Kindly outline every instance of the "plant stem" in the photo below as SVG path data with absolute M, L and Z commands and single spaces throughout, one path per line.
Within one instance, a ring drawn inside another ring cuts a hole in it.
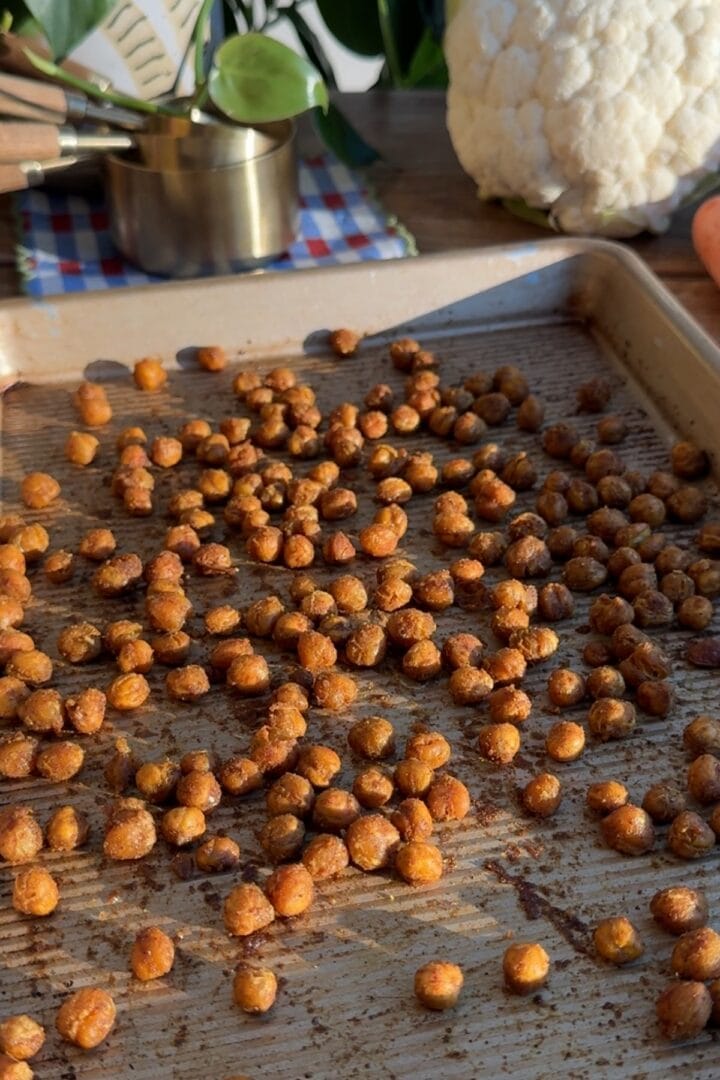
M 216 0 L 203 0 L 192 33 L 194 48 L 194 68 L 196 92 L 203 87 L 205 80 L 204 51 L 204 41 L 208 18 Z
M 94 84 L 74 74 L 68 72 L 51 61 L 39 56 L 28 48 L 24 48 L 23 53 L 38 71 L 90 96 L 114 105 L 135 111 L 153 114 L 170 115 L 178 115 L 178 110 L 173 108 L 120 93 L 111 89 L 103 90 Z
M 377 0 L 378 15 L 388 68 L 394 87 L 402 87 L 404 81 L 398 52 L 393 30 L 392 21 L 388 0 Z

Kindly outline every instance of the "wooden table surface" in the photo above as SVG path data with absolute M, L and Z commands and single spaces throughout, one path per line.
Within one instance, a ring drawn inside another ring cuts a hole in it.
M 367 139 L 381 152 L 383 160 L 370 171 L 373 185 L 384 206 L 402 222 L 415 237 L 419 251 L 425 253 L 539 238 L 550 234 L 513 217 L 497 205 L 482 205 L 476 197 L 473 182 L 463 173 L 454 156 L 445 127 L 444 94 L 434 91 L 394 91 L 338 95 L 338 103 Z M 720 293 L 704 272 L 692 250 L 689 233 L 692 210 L 679 212 L 670 231 L 662 237 L 642 237 L 630 243 L 709 332 L 720 341 Z M 12 256 L 16 239 L 10 197 L 0 197 L 0 297 L 16 295 L 20 290 Z M 318 144 L 308 125 L 301 126 L 300 152 L 317 151 Z

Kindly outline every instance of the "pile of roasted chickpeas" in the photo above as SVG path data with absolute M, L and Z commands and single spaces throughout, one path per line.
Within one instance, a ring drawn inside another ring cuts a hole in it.
M 593 593 L 582 671 L 558 666 L 546 678 L 551 710 L 586 709 L 585 721 L 557 718 L 545 735 L 548 766 L 517 791 L 521 811 L 540 820 L 554 816 L 563 800 L 562 766 L 583 756 L 595 742 L 627 739 L 642 717 L 663 719 L 674 709 L 673 663 L 651 634 L 673 624 L 700 634 L 688 647 L 687 660 L 697 667 L 720 667 L 720 641 L 707 632 L 720 588 L 720 521 L 706 520 L 708 455 L 688 441 L 672 447 L 669 470 L 642 474 L 620 455 L 629 428 L 623 416 L 605 414 L 597 421 L 595 441 L 580 437 L 570 421 L 544 425 L 545 407 L 517 366 L 470 373 L 461 385 L 445 385 L 435 356 L 407 337 L 389 345 L 389 363 L 406 376 L 403 399 L 386 383 L 370 386 L 360 404 L 345 401 L 323 416 L 311 385 L 299 383 L 293 369 L 239 370 L 232 384 L 239 411 L 217 424 L 188 418 L 175 434 L 149 438 L 141 426 L 125 427 L 118 436 L 108 482 L 120 515 L 169 518 L 162 545 L 150 559 L 122 550 L 109 526 L 85 532 L 75 550 L 55 550 L 41 513 L 63 496 L 57 480 L 43 471 L 24 476 L 19 494 L 30 515 L 8 513 L 0 519 L 0 715 L 8 730 L 0 740 L 0 779 L 67 782 L 83 773 L 85 739 L 98 737 L 111 714 L 138 711 L 152 698 L 148 672 L 162 666 L 166 700 L 191 705 L 212 692 L 262 700 L 260 720 L 242 752 L 220 761 L 208 748 L 188 750 L 181 758 L 139 759 L 127 738 L 118 736 L 104 763 L 107 802 L 102 851 L 108 860 L 131 861 L 148 856 L 160 839 L 175 853 L 176 872 L 228 873 L 240 864 L 240 847 L 230 836 L 209 831 L 209 819 L 222 800 L 264 791 L 267 818 L 258 839 L 271 871 L 261 882 L 243 881 L 227 891 L 221 914 L 227 934 L 244 937 L 311 908 L 317 884 L 347 869 L 394 871 L 409 886 L 431 885 L 443 876 L 443 853 L 432 837 L 436 824 L 461 820 L 471 812 L 471 792 L 451 771 L 453 746 L 438 729 L 413 730 L 400 751 L 392 720 L 377 714 L 343 728 L 356 771 L 351 786 L 338 787 L 343 749 L 307 738 L 312 709 L 346 717 L 359 692 L 354 673 L 383 665 L 418 683 L 444 678 L 452 705 L 474 709 L 483 721 L 475 737 L 478 760 L 503 768 L 518 756 L 534 700 L 522 685 L 529 667 L 551 663 L 579 594 Z M 590 783 L 586 799 L 606 846 L 626 856 L 643 855 L 657 843 L 657 826 L 667 826 L 666 846 L 678 859 L 695 860 L 712 850 L 720 833 L 720 719 L 700 715 L 685 728 L 684 743 L 691 760 L 684 782 L 659 780 L 634 804 L 625 786 L 611 777 Z M 676 977 L 656 1003 L 660 1029 L 671 1040 L 692 1036 L 720 1014 L 720 935 L 708 927 L 708 904 L 702 891 L 678 885 L 653 896 L 649 908 L 658 925 L 678 937 L 670 962 Z M 30 807 L 12 804 L 0 812 L 0 858 L 17 866 L 11 904 L 24 917 L 48 917 L 62 902 L 62 886 L 37 860 L 44 849 L 67 853 L 87 843 L 90 823 L 77 807 L 60 804 L 42 828 Z M 96 664 L 101 684 L 64 696 L 52 686 L 54 662 L 22 627 L 37 576 L 61 585 L 90 563 L 92 593 L 107 603 L 107 622 L 72 621 L 58 634 L 57 655 L 67 665 Z M 196 613 L 184 586 L 188 577 L 235 580 L 240 550 L 252 563 L 289 569 L 289 606 L 274 591 L 247 606 L 212 602 Z M 80 471 L 112 452 L 101 436 L 113 413 L 103 386 L 85 381 L 72 395 L 80 429 L 68 434 L 64 456 Z M 106 989 L 89 987 L 68 996 L 55 1018 L 59 1036 L 86 1050 L 101 1043 L 115 1024 L 115 1004 Z M 0 1078 L 33 1076 L 26 1062 L 42 1048 L 45 1030 L 27 1015 L 0 1022 Z M 499 963 L 508 991 L 534 994 L 550 976 L 550 957 L 539 942 L 512 942 Z M 165 977 L 173 967 L 176 945 L 160 927 L 148 925 L 129 948 L 129 969 L 141 981 Z M 414 994 L 430 1010 L 454 1006 L 463 987 L 458 965 L 434 959 L 417 970 Z M 638 931 L 624 915 L 610 915 L 594 931 L 594 950 L 600 960 L 622 966 L 644 953 Z M 272 970 L 244 961 L 234 975 L 232 998 L 247 1013 L 265 1013 L 274 1003 L 279 983 Z M 423 574 L 396 550 L 410 541 L 408 503 L 426 507 L 425 522 L 439 545 L 441 568 Z M 577 410 L 600 415 L 612 401 L 611 383 L 597 377 L 577 387 Z M 353 528 L 359 502 L 351 479 L 360 468 L 374 481 L 377 509 L 369 525 Z M 438 466 L 431 452 L 405 450 L 403 439 L 421 431 L 457 445 L 459 454 Z M 510 453 L 487 432 L 511 424 L 538 437 L 538 454 Z M 141 393 L 162 392 L 168 377 L 160 360 L 150 357 L 136 362 L 132 377 Z M 192 486 L 177 487 L 165 506 L 153 500 L 159 471 L 194 467 Z M 475 615 L 478 633 L 456 631 L 438 640 L 438 615 L 454 607 Z M 329 345 L 340 360 L 354 356 L 362 344 L 352 330 L 332 332 Z M 199 348 L 197 363 L 208 372 L 222 371 L 229 361 L 222 347 Z M 261 642 L 293 658 L 288 679 L 274 678 Z M 114 599 L 141 595 L 138 620 L 113 618 Z M 191 662 L 191 616 L 201 615 L 205 663 Z M 534 511 L 513 512 L 518 493 L 536 491 Z M 682 543 L 670 541 L 662 525 L 687 526 Z

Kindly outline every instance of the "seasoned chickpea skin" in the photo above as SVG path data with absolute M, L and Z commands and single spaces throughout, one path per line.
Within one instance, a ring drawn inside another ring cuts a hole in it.
M 514 943 L 506 950 L 503 957 L 503 972 L 505 983 L 508 989 L 517 994 L 524 995 L 533 993 L 539 989 L 546 983 L 549 972 L 549 958 L 544 948 L 538 943 Z
M 314 885 L 312 876 L 302 862 L 280 866 L 270 875 L 265 884 L 265 894 L 279 917 L 295 917 L 306 911 L 310 906 L 314 897 Z
M 443 1011 L 456 1005 L 463 985 L 464 979 L 461 968 L 455 964 L 443 961 L 433 961 L 423 966 L 414 975 L 414 989 L 415 995 L 420 1003 L 427 1008 L 436 1011 Z
M 139 932 L 133 944 L 130 955 L 130 967 L 135 977 L 141 981 L 147 981 L 159 978 L 169 973 L 173 966 L 175 955 L 175 947 L 169 936 L 157 926 L 150 926 Z

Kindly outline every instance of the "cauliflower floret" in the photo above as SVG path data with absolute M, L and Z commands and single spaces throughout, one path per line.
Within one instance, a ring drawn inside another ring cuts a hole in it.
M 532 207 L 548 210 L 551 222 L 563 231 L 627 237 L 645 229 L 660 233 L 668 227 L 671 215 L 705 177 L 720 166 L 720 0 L 450 0 L 445 48 L 450 77 L 447 114 L 448 129 L 460 163 L 477 183 L 480 198 L 521 198 Z

